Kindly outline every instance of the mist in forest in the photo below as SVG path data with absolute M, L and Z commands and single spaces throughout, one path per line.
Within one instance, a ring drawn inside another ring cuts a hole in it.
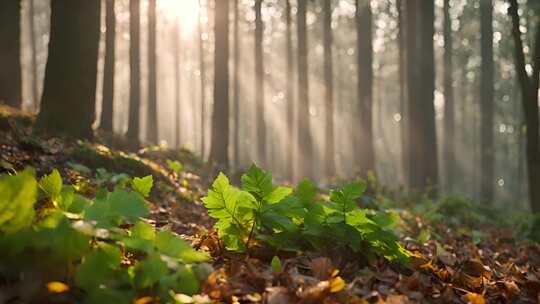
M 526 148 L 526 126 L 519 75 L 515 60 L 515 26 L 509 12 L 512 0 L 438 0 L 434 1 L 378 0 L 315 0 L 229 0 L 228 5 L 228 118 L 228 163 L 221 164 L 233 170 L 243 170 L 253 162 L 263 165 L 280 181 L 296 181 L 309 176 L 323 186 L 358 176 L 365 177 L 368 171 L 391 190 L 411 186 L 434 186 L 439 194 L 462 195 L 482 201 L 489 200 L 527 209 L 529 196 Z M 105 91 L 113 92 L 114 107 L 110 114 L 114 133 L 121 134 L 128 132 L 130 117 L 130 39 L 130 4 L 139 3 L 140 23 L 139 34 L 140 100 L 138 138 L 141 143 L 188 149 L 205 160 L 212 158 L 212 141 L 216 56 L 225 50 L 216 48 L 217 18 L 219 0 L 160 0 L 154 1 L 103 0 L 100 9 L 101 18 L 97 70 L 95 130 L 100 128 Z M 43 90 L 51 25 L 51 3 L 47 0 L 22 0 L 21 29 L 22 107 L 38 113 Z M 516 1 L 520 6 L 517 14 L 526 62 L 534 62 L 533 44 L 540 16 L 537 1 Z M 150 104 L 150 40 L 155 40 L 156 68 L 157 142 L 148 131 Z M 114 79 L 106 80 L 107 37 L 114 42 Z M 151 4 L 156 4 L 155 39 L 151 38 Z M 524 70 L 531 75 L 537 64 L 525 63 Z M 115 37 L 107 36 L 112 19 Z M 308 161 L 307 172 L 297 166 Z M 104 90 L 107 82 L 114 84 L 112 90 Z M 422 75 L 413 82 L 407 82 L 416 75 Z M 423 179 L 420 185 L 410 181 Z M 410 168 L 413 162 L 421 169 Z

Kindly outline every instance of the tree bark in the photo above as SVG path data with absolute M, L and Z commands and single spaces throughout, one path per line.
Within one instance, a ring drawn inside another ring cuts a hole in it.
M 264 63 L 263 42 L 264 26 L 262 18 L 262 0 L 255 0 L 255 79 L 255 88 L 256 110 L 255 116 L 256 118 L 257 140 L 257 156 L 261 166 L 266 166 L 266 134 L 265 111 L 264 71 Z
M 298 173 L 303 177 L 312 178 L 314 174 L 313 165 L 313 141 L 310 126 L 310 112 L 308 70 L 307 30 L 306 18 L 307 0 L 298 0 L 297 17 L 298 57 L 298 105 L 297 118 L 298 124 L 297 135 L 299 155 L 298 166 Z
M 199 52 L 200 84 L 200 96 L 201 100 L 200 127 L 201 136 L 200 149 L 201 158 L 204 160 L 205 159 L 206 141 L 206 74 L 204 46 L 203 33 L 202 10 L 202 1 L 200 0 L 199 1 L 200 10 L 198 16 L 198 25 L 199 47 Z
M 233 96 L 233 111 L 234 133 L 233 137 L 234 153 L 234 160 L 233 158 L 234 167 L 238 169 L 240 166 L 240 120 L 240 46 L 239 23 L 240 19 L 239 12 L 239 0 L 234 0 L 234 53 Z
M 0 101 L 16 108 L 21 108 L 22 104 L 22 87 L 21 64 L 20 56 L 21 54 L 20 40 L 21 32 L 21 0 L 2 0 L 0 3 L 0 90 Z
M 480 0 L 481 26 L 481 77 L 480 81 L 481 108 L 480 114 L 481 114 L 481 177 L 480 181 L 481 189 L 481 200 L 492 204 L 494 197 L 494 185 L 495 181 L 494 174 L 494 133 L 493 129 L 494 125 L 494 73 L 493 50 L 493 5 L 492 0 Z
M 401 182 L 403 186 L 407 187 L 408 173 L 408 159 L 407 130 L 407 88 L 406 77 L 407 73 L 406 68 L 406 32 L 405 15 L 406 11 L 404 8 L 404 2 L 401 0 L 397 0 L 396 3 L 398 15 L 398 49 L 399 63 L 398 67 L 399 71 L 399 76 L 400 90 L 399 101 L 401 118 L 400 122 L 401 150 L 401 163 L 402 171 Z
M 453 180 L 455 173 L 456 162 L 455 159 L 455 127 L 454 100 L 453 77 L 453 48 L 452 25 L 452 21 L 450 15 L 450 0 L 444 0 L 444 24 L 443 28 L 444 44 L 444 96 L 445 100 L 444 107 L 444 145 L 443 149 L 444 157 L 446 181 L 446 187 L 447 191 L 452 192 L 453 186 Z
M 285 16 L 286 28 L 286 63 L 287 67 L 286 78 L 286 91 L 287 113 L 287 128 L 289 139 L 289 143 L 286 154 L 287 168 L 286 176 L 288 176 L 292 182 L 294 179 L 294 154 L 296 142 L 294 136 L 294 80 L 294 66 L 292 38 L 292 26 L 291 5 L 290 0 L 286 0 Z
M 79 138 L 91 138 L 93 134 L 92 127 L 95 116 L 95 104 L 98 50 L 100 30 L 100 1 L 72 0 L 52 0 L 51 5 L 51 26 L 48 57 L 45 74 L 44 88 L 39 115 L 36 124 L 36 131 L 57 135 L 64 135 Z
M 147 134 L 147 141 L 151 144 L 156 144 L 158 143 L 157 98 L 157 79 L 156 36 L 156 0 L 149 0 L 148 9 L 148 111 Z
M 37 51 L 35 21 L 35 0 L 29 0 L 29 11 L 28 16 L 29 20 L 30 40 L 31 62 L 32 86 L 32 102 L 33 110 L 37 110 L 39 103 L 39 96 L 38 81 L 39 83 L 37 68 L 38 68 L 37 57 Z
M 228 167 L 229 159 L 228 155 L 229 137 L 229 68 L 228 64 L 229 56 L 229 1 L 215 0 L 215 50 L 214 54 L 215 58 L 214 62 L 215 66 L 214 79 L 214 105 L 212 117 L 212 127 L 210 161 L 224 167 Z
M 181 58 L 180 60 L 181 52 L 181 47 L 180 45 L 181 41 L 180 37 L 181 33 L 180 28 L 180 20 L 178 16 L 174 22 L 173 31 L 173 35 L 172 39 L 174 44 L 174 77 L 175 81 L 174 86 L 174 115 L 175 119 L 174 123 L 175 127 L 174 129 L 175 139 L 175 147 L 180 148 L 182 143 L 181 140 L 181 87 L 182 80 L 181 77 Z
M 436 186 L 438 177 L 437 168 L 437 144 L 435 124 L 434 101 L 435 76 L 434 65 L 434 47 L 433 43 L 434 25 L 434 0 L 408 0 L 407 4 L 407 51 L 408 107 L 409 116 L 408 125 L 409 187 L 414 191 L 423 191 L 429 186 Z M 431 189 L 431 194 L 436 195 L 435 189 Z
M 130 24 L 130 45 L 129 49 L 130 65 L 130 96 L 129 115 L 127 137 L 133 147 L 139 147 L 140 141 L 139 142 L 140 128 L 140 97 L 141 93 L 140 82 L 140 0 L 130 0 L 129 4 L 130 18 L 129 16 Z
M 371 2 L 364 0 L 356 0 L 356 13 L 357 47 L 358 79 L 357 85 L 359 101 L 359 126 L 358 135 L 356 143 L 356 152 L 358 155 L 360 175 L 366 178 L 369 172 L 375 173 L 375 160 L 373 140 L 373 65 L 372 19 Z
M 332 49 L 333 45 L 332 28 L 332 7 L 330 1 L 323 1 L 323 15 L 324 66 L 325 96 L 325 109 L 326 119 L 325 136 L 326 140 L 325 147 L 325 175 L 328 177 L 333 177 L 336 171 L 335 167 L 334 118 L 334 94 L 333 71 L 333 53 Z
M 526 135 L 526 156 L 528 171 L 529 195 L 529 199 L 531 210 L 535 213 L 540 213 L 540 138 L 538 108 L 538 95 L 540 71 L 540 21 L 537 22 L 536 29 L 535 43 L 532 57 L 533 75 L 529 76 L 526 70 L 525 56 L 523 50 L 524 44 L 521 37 L 520 24 L 520 18 L 518 14 L 518 5 L 517 0 L 509 0 L 510 4 L 509 10 L 509 14 L 512 20 L 512 33 L 515 46 L 515 65 L 522 92 L 522 101 L 523 111 L 525 115 Z
M 115 68 L 115 33 L 116 29 L 115 0 L 106 0 L 106 32 L 104 70 L 103 81 L 102 104 L 102 108 L 100 124 L 101 129 L 106 132 L 113 132 L 114 112 L 114 90 Z

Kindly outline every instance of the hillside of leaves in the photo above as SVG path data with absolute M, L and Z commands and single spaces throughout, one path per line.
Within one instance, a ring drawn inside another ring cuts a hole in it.
M 35 117 L 6 107 L 0 107 L 0 303 L 429 303 L 537 303 L 540 299 L 540 227 L 538 219 L 525 212 L 496 210 L 462 198 L 443 198 L 436 202 L 423 195 L 411 196 L 385 190 L 374 181 L 348 181 L 325 188 L 305 180 L 296 185 L 278 184 L 267 171 L 254 165 L 240 174 L 218 171 L 187 151 L 175 151 L 157 147 L 128 152 L 120 139 L 97 137 L 94 143 L 33 135 L 30 131 Z

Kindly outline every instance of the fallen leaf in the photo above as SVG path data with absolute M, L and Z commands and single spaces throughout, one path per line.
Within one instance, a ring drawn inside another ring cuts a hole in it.
M 48 283 L 47 284 L 47 289 L 49 293 L 60 294 L 58 293 L 63 293 L 69 291 L 69 286 L 62 282 L 57 281 L 53 281 Z
M 466 301 L 470 304 L 485 304 L 486 302 L 483 296 L 480 294 L 469 292 L 464 296 Z
M 336 293 L 344 289 L 345 285 L 345 281 L 339 276 L 335 276 L 337 277 L 333 277 L 330 281 L 330 292 L 335 293 Z

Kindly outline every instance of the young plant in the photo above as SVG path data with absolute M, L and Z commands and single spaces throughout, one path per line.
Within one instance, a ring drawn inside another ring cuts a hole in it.
M 211 216 L 217 220 L 215 227 L 228 250 L 237 251 L 245 251 L 250 245 L 250 241 L 257 239 L 281 250 L 310 250 L 325 251 L 338 248 L 348 248 L 356 252 L 360 252 L 367 248 L 371 253 L 379 255 L 391 260 L 407 261 L 409 253 L 399 245 L 393 226 L 399 218 L 394 215 L 360 209 L 356 201 L 361 198 L 367 187 L 366 182 L 353 182 L 340 189 L 330 191 L 329 201 L 316 202 L 317 191 L 312 182 L 306 180 L 300 183 L 294 192 L 291 188 L 272 185 L 272 175 L 253 165 L 242 177 L 242 189 L 232 186 L 224 174 L 220 173 L 208 194 L 203 201 Z

